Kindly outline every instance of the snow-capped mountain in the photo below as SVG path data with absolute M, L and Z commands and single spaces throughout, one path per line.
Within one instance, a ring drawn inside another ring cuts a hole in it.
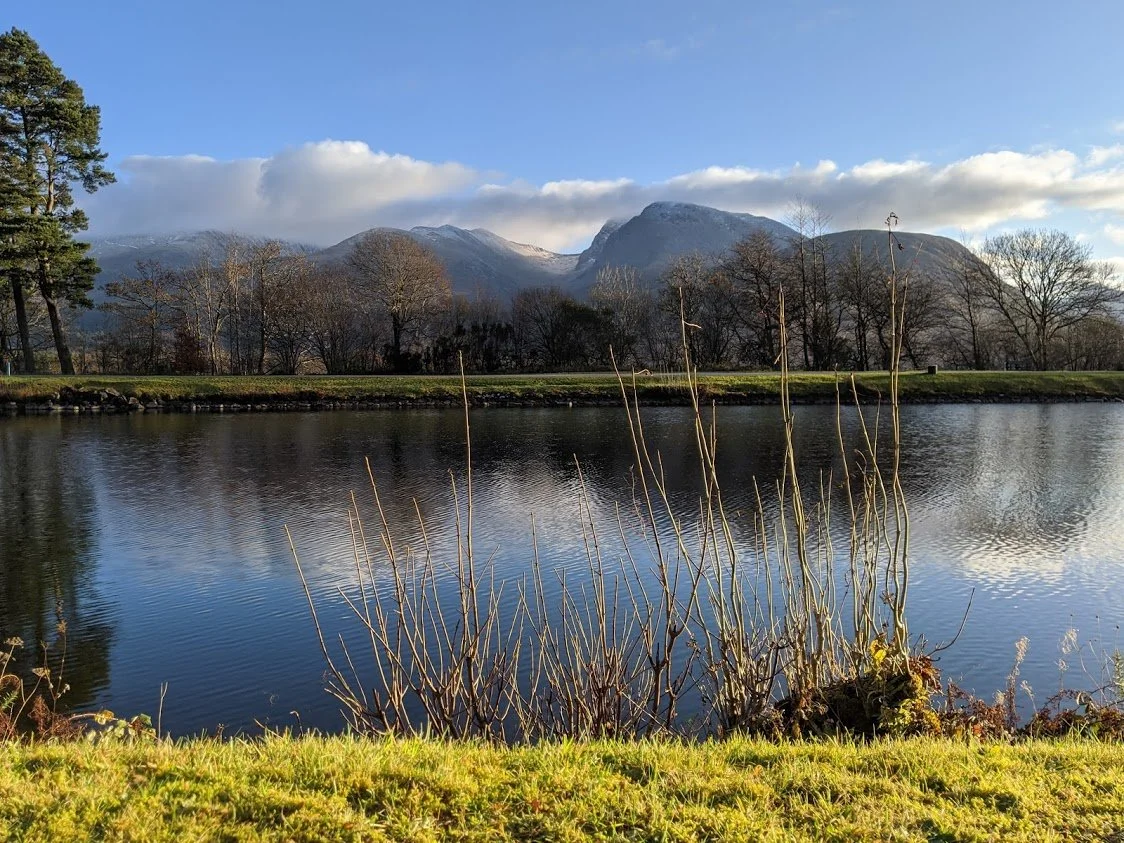
M 612 219 L 604 224 L 587 249 L 578 256 L 576 271 L 582 273 L 599 262 L 604 252 L 605 244 L 628 220 Z
M 507 298 L 522 288 L 545 285 L 566 286 L 577 261 L 577 255 L 561 255 L 535 246 L 513 242 L 484 229 L 468 230 L 447 225 L 439 227 L 417 227 L 404 232 L 397 229 L 383 229 L 404 233 L 433 251 L 444 264 L 455 292 L 470 294 L 482 290 Z M 356 243 L 370 232 L 363 232 L 313 255 L 313 260 L 322 263 L 344 260 Z
M 573 286 L 581 291 L 587 289 L 595 282 L 597 272 L 604 266 L 631 266 L 636 268 L 644 280 L 654 281 L 677 256 L 691 252 L 718 259 L 734 245 L 755 231 L 763 230 L 781 242 L 796 234 L 791 228 L 769 218 L 747 214 L 727 212 L 695 204 L 672 202 L 657 202 L 649 205 L 638 215 L 622 223 L 607 223 L 592 244 L 578 259 L 578 268 Z
M 690 203 L 655 202 L 628 220 L 608 220 L 582 254 L 560 254 L 532 245 L 513 242 L 482 228 L 468 230 L 449 225 L 385 230 L 404 233 L 432 250 L 445 266 L 455 291 L 471 296 L 481 290 L 506 299 L 521 289 L 538 286 L 555 286 L 584 297 L 604 266 L 635 266 L 643 280 L 652 284 L 677 256 L 695 251 L 717 262 L 739 241 L 756 231 L 764 231 L 782 245 L 798 236 L 790 227 L 766 217 L 724 211 Z M 137 260 L 155 260 L 170 268 L 181 268 L 202 260 L 221 260 L 227 236 L 212 230 L 190 234 L 104 238 L 93 241 L 92 252 L 102 268 L 98 286 L 134 271 Z M 898 233 L 900 267 L 930 271 L 963 254 L 963 246 L 951 239 L 925 234 Z M 824 236 L 825 245 L 839 257 L 857 244 L 873 259 L 886 260 L 886 231 L 868 230 L 836 232 Z M 287 250 L 306 253 L 317 263 L 342 262 L 365 231 L 322 250 L 287 242 Z
M 202 231 L 162 235 L 139 235 L 98 238 L 90 238 L 90 254 L 97 260 L 100 270 L 97 286 L 92 296 L 95 302 L 101 301 L 101 289 L 105 283 L 136 273 L 137 262 L 146 261 L 156 262 L 168 269 L 184 269 L 203 260 L 218 263 L 222 258 L 230 235 L 215 231 Z M 293 254 L 313 252 L 316 248 L 304 244 L 282 241 L 284 250 Z M 241 239 L 256 241 L 263 239 L 250 237 Z

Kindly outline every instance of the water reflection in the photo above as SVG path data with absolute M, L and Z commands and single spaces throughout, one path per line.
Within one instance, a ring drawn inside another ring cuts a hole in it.
M 341 724 L 321 686 L 322 665 L 281 526 L 290 525 L 315 590 L 324 600 L 328 634 L 355 629 L 347 608 L 331 598 L 354 567 L 345 512 L 352 489 L 369 524 L 376 519 L 363 460 L 369 456 L 385 510 L 407 544 L 418 542 L 415 505 L 429 525 L 434 543 L 450 542 L 454 516 L 449 474 L 463 475 L 463 417 L 455 410 L 273 415 L 10 419 L 0 423 L 0 632 L 32 639 L 51 630 L 57 590 L 64 602 L 82 681 L 72 680 L 74 702 L 130 713 L 155 710 L 161 682 L 170 682 L 164 722 L 177 732 L 291 722 L 296 709 L 305 723 L 333 729 Z M 1016 639 L 1031 635 L 1031 652 L 1022 675 L 1038 688 L 1057 685 L 1057 642 L 1070 625 L 1110 643 L 1123 614 L 1111 596 L 1124 584 L 1120 527 L 1124 506 L 1124 408 L 1113 405 L 995 406 L 907 407 L 903 412 L 903 479 L 912 510 L 914 575 L 910 626 L 937 640 L 954 635 L 972 592 L 975 602 L 961 639 L 943 657 L 942 668 L 985 694 L 1002 685 Z M 580 461 L 593 515 L 612 552 L 618 515 L 630 525 L 634 455 L 620 409 L 485 409 L 473 414 L 477 550 L 493 556 L 502 575 L 521 577 L 531 560 L 531 517 L 534 513 L 543 563 L 579 571 L 584 566 L 575 460 Z M 783 432 L 776 408 L 721 408 L 718 415 L 721 480 L 730 511 L 752 509 L 754 476 L 767 495 L 783 456 Z M 695 510 L 701 477 L 685 412 L 657 407 L 644 415 L 649 442 L 659 451 L 675 504 L 686 513 Z M 841 493 L 832 408 L 799 407 L 796 450 L 805 477 Z M 858 418 L 850 411 L 843 417 L 845 442 L 858 443 Z M 735 516 L 737 535 L 748 545 L 752 522 Z
M 71 686 L 64 700 L 74 707 L 88 706 L 107 685 L 114 632 L 112 610 L 93 583 L 92 570 L 96 564 L 96 493 L 90 477 L 88 452 L 70 435 L 73 430 L 58 420 L 18 419 L 0 425 L 0 640 L 15 636 L 24 639 L 25 647 L 17 653 L 17 669 L 26 677 L 30 668 L 42 665 L 44 657 L 41 642 L 53 645 L 47 656 L 57 675 L 64 652 L 67 660 L 62 679 Z M 66 622 L 65 651 L 56 631 L 60 619 Z

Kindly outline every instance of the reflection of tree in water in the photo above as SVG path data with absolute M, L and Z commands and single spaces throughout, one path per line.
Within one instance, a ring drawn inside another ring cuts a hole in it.
M 344 513 L 353 490 L 365 519 L 373 525 L 376 514 L 363 463 L 369 457 L 387 519 L 407 536 L 417 531 L 417 507 L 429 527 L 452 525 L 451 472 L 461 488 L 464 480 L 464 418 L 457 410 L 409 410 L 363 413 L 239 416 L 234 418 L 171 416 L 117 423 L 130 424 L 128 454 L 105 454 L 100 467 L 112 487 L 115 504 L 130 507 L 140 519 L 156 497 L 189 502 L 194 532 L 223 536 L 237 549 L 240 537 L 253 533 L 286 557 L 280 528 L 261 537 L 253 526 L 282 520 L 298 525 L 297 536 L 341 539 L 341 549 L 347 552 Z M 471 415 L 478 537 L 487 538 L 489 517 L 498 519 L 497 534 L 529 532 L 532 512 L 579 537 L 577 456 L 596 512 L 602 504 L 600 528 L 613 529 L 613 504 L 629 507 L 633 490 L 631 476 L 636 461 L 624 409 L 475 409 Z M 733 507 L 753 505 L 752 478 L 761 480 L 766 498 L 783 464 L 783 430 L 776 409 L 718 408 L 722 485 Z M 646 431 L 653 456 L 658 452 L 674 503 L 686 512 L 695 511 L 703 484 L 689 412 L 681 407 L 645 410 Z M 809 407 L 816 416 L 798 430 L 798 450 L 809 467 L 809 482 L 818 483 L 820 460 L 831 461 L 832 440 L 822 441 L 821 417 L 833 424 L 833 414 Z M 182 524 L 165 525 L 150 541 L 177 545 L 192 540 Z M 262 550 L 246 545 L 240 554 L 248 558 Z M 147 467 L 143 476 L 136 476 L 136 464 Z
M 205 536 L 225 536 L 238 556 L 286 558 L 280 529 L 263 527 L 289 521 L 306 536 L 341 539 L 341 560 L 346 556 L 345 513 L 353 489 L 365 518 L 376 518 L 363 463 L 369 456 L 389 520 L 408 533 L 417 525 L 414 500 L 429 525 L 451 519 L 450 471 L 464 483 L 464 417 L 454 409 L 361 413 L 101 420 L 128 428 L 129 449 L 98 457 L 116 505 L 131 505 L 137 519 L 145 517 L 154 499 L 190 502 L 191 515 L 147 531 L 147 540 L 173 548 Z M 1073 423 L 1052 414 L 1102 409 L 1085 407 L 906 407 L 903 476 L 907 497 L 919 510 L 937 508 L 958 534 L 975 542 L 1028 543 L 1040 549 L 1079 533 L 1110 468 L 1104 445 L 1088 434 L 1092 421 L 1081 421 L 1082 436 L 1072 436 Z M 576 524 L 578 486 L 574 455 L 580 460 L 589 494 L 612 528 L 613 504 L 629 505 L 634 454 L 623 409 L 495 409 L 474 410 L 472 420 L 478 516 L 500 516 L 499 532 L 529 527 L 530 515 Z M 740 533 L 751 531 L 757 480 L 769 515 L 775 515 L 775 483 L 783 463 L 783 429 L 778 408 L 719 407 L 717 416 L 719 469 L 724 499 Z M 703 486 L 689 413 L 681 408 L 647 408 L 644 427 L 654 454 L 657 450 L 676 508 L 694 512 Z M 844 516 L 834 406 L 797 406 L 795 447 L 807 501 L 818 502 L 820 483 L 831 480 L 837 516 Z M 844 438 L 852 455 L 863 447 L 855 412 L 849 407 L 843 412 Z M 73 481 L 63 493 L 73 500 L 84 497 Z M 304 473 L 313 465 L 318 475 L 312 480 Z M 18 458 L 6 447 L 5 463 Z M 46 456 L 40 456 L 39 471 L 46 471 Z M 63 482 L 57 471 L 50 482 Z
M 205 537 L 223 560 L 287 560 L 280 522 L 296 525 L 298 537 L 339 546 L 332 557 L 344 565 L 349 556 L 344 512 L 354 489 L 365 518 L 376 518 L 362 460 L 369 456 L 388 519 L 407 534 L 416 528 L 415 502 L 431 528 L 451 520 L 450 471 L 464 483 L 464 418 L 456 409 L 359 413 L 102 419 L 101 427 L 121 427 L 130 447 L 99 452 L 99 467 L 115 502 L 136 522 L 151 518 L 153 501 L 185 502 L 178 516 L 140 529 L 154 556 L 179 559 L 178 549 Z M 921 510 L 935 508 L 971 541 L 1022 542 L 1041 548 L 1080 531 L 1107 470 L 1105 448 L 1087 435 L 1071 436 L 1073 424 L 1050 415 L 1060 411 L 1090 413 L 1092 407 L 906 407 L 903 476 L 907 498 Z M 494 409 L 474 410 L 472 419 L 479 539 L 494 531 L 498 541 L 529 538 L 530 513 L 578 536 L 576 454 L 601 528 L 614 529 L 614 504 L 630 505 L 634 456 L 624 409 Z M 739 536 L 751 540 L 756 478 L 770 518 L 776 512 L 775 482 L 783 463 L 783 430 L 779 408 L 717 408 L 719 470 L 724 499 Z M 61 448 L 69 424 L 59 426 L 50 447 L 4 447 L 4 474 L 40 472 L 22 503 L 13 484 L 0 491 L 7 511 L 3 557 L 15 556 L 19 541 L 44 544 L 6 572 L 6 579 L 44 555 L 50 529 L 19 527 L 20 518 L 82 519 L 91 503 L 80 472 L 67 472 Z M 647 408 L 644 427 L 653 453 L 658 452 L 677 512 L 695 512 L 702 484 L 690 414 L 682 408 Z M 844 517 L 834 406 L 797 406 L 795 445 L 807 501 L 818 502 L 819 483 L 831 480 L 839 518 Z M 81 557 L 81 527 L 60 529 L 60 559 Z M 844 437 L 852 453 L 862 445 L 854 409 L 843 412 Z M 49 593 L 38 598 L 42 607 L 54 605 Z M 47 436 L 40 426 L 36 446 Z M 25 420 L 48 427 L 48 420 Z
M 97 577 L 173 595 L 171 611 L 189 611 L 207 599 L 197 584 L 249 594 L 299 593 L 281 526 L 290 524 L 316 586 L 334 595 L 340 576 L 355 573 L 345 512 L 352 489 L 372 527 L 375 515 L 363 462 L 369 456 L 389 519 L 417 549 L 415 498 L 436 542 L 453 540 L 450 471 L 464 484 L 464 418 L 458 410 L 405 410 L 385 412 L 7 420 L 0 428 L 0 636 L 19 635 L 30 642 L 53 631 L 56 583 L 71 630 L 71 703 L 87 704 L 107 680 L 111 635 L 117 656 L 147 645 L 146 629 L 130 638 L 127 627 L 112 627 L 92 590 L 94 552 L 106 560 Z M 961 542 L 1008 544 L 1029 556 L 1073 543 L 1073 534 L 1096 535 L 1083 520 L 1103 510 L 1121 468 L 1120 408 L 1083 407 L 910 407 L 904 413 L 903 479 L 915 519 L 916 558 L 941 560 Z M 574 455 L 580 459 L 593 517 L 610 560 L 620 554 L 616 504 L 628 519 L 635 457 L 623 408 L 488 408 L 472 412 L 477 552 L 482 560 L 494 552 L 501 575 L 523 576 L 531 560 L 530 516 L 535 513 L 544 565 L 572 566 L 575 585 L 584 565 Z M 759 482 L 770 522 L 777 512 L 774 484 L 783 462 L 783 428 L 777 407 L 720 407 L 717 414 L 719 471 L 725 501 L 740 546 L 748 550 L 753 542 L 754 477 Z M 697 512 L 702 483 L 689 411 L 656 407 L 643 410 L 650 446 L 659 453 L 676 512 L 689 521 Z M 796 450 L 809 505 L 817 503 L 821 475 L 841 495 L 834 407 L 797 407 Z M 221 650 L 234 666 L 261 663 L 257 637 L 244 644 L 236 636 L 259 634 L 230 616 L 185 643 L 182 659 L 208 660 Z M 844 436 L 851 448 L 861 445 L 855 413 L 844 412 Z M 297 614 L 269 628 L 306 631 L 303 603 Z M 996 566 L 1003 554 L 979 553 L 980 565 Z M 139 669 L 138 686 L 164 679 Z M 645 546 L 628 534 L 642 566 Z M 838 496 L 834 517 L 846 518 Z M 1103 442 L 1102 426 L 1116 437 Z M 367 535 L 378 548 L 377 529 Z
M 902 480 L 908 500 L 920 522 L 938 518 L 956 541 L 1025 555 L 1059 554 L 1090 533 L 1089 520 L 1102 510 L 1108 484 L 1120 472 L 1119 407 L 1082 405 L 976 406 L 906 407 L 903 416 Z M 587 480 L 596 497 L 617 501 L 628 494 L 626 479 L 634 458 L 622 412 L 560 413 L 543 410 L 541 419 L 519 418 L 519 442 L 496 432 L 494 453 L 480 464 L 503 463 L 504 454 L 512 471 L 527 472 L 522 448 L 537 448 L 556 483 L 573 475 L 573 453 L 582 457 Z M 718 465 L 724 500 L 742 534 L 752 529 L 753 481 L 759 484 L 769 518 L 776 515 L 775 483 L 783 462 L 783 426 L 777 408 L 719 408 L 718 413 Z M 845 520 L 841 464 L 836 437 L 836 409 L 831 406 L 798 406 L 794 439 L 799 472 L 808 503 L 817 503 L 820 484 L 831 482 L 834 518 Z M 649 444 L 658 451 L 677 506 L 685 513 L 695 506 L 702 487 L 692 427 L 687 412 L 673 408 L 654 408 L 645 412 Z M 855 408 L 843 408 L 843 439 L 852 463 L 852 481 L 858 491 L 864 444 Z M 888 411 L 879 415 L 879 461 L 888 473 L 891 458 Z M 876 406 L 863 408 L 873 435 Z
M 0 639 L 18 635 L 25 643 L 17 667 L 24 674 L 42 661 L 40 642 L 55 642 L 58 615 L 67 623 L 65 681 L 71 686 L 63 701 L 68 708 L 87 707 L 109 679 L 109 651 L 114 632 L 96 595 L 91 593 L 91 565 L 94 555 L 92 528 L 95 502 L 89 478 L 68 447 L 70 425 L 62 419 L 16 419 L 0 423 L 0 566 Z M 52 649 L 52 663 L 55 671 L 60 650 Z

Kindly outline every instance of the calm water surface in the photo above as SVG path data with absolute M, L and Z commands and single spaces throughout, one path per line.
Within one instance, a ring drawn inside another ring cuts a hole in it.
M 335 595 L 354 573 L 345 511 L 351 490 L 370 508 L 364 458 L 369 456 L 391 518 L 411 531 L 414 498 L 431 526 L 450 521 L 450 474 L 463 466 L 463 416 L 456 410 L 349 413 L 0 419 L 0 637 L 42 638 L 60 607 L 70 627 L 70 703 L 82 708 L 107 707 L 119 713 L 155 712 L 161 683 L 168 683 L 163 725 L 177 733 L 295 723 L 335 729 L 343 722 L 323 689 L 321 657 L 282 527 L 290 525 L 330 634 L 356 627 Z M 1041 701 L 1060 685 L 1059 641 L 1073 627 L 1086 645 L 1085 668 L 1070 655 L 1066 684 L 1090 686 L 1100 677 L 1096 654 L 1123 645 L 1124 527 L 1124 407 L 1117 405 L 951 405 L 903 408 L 904 481 L 913 519 L 911 629 L 935 643 L 954 637 L 974 593 L 962 636 L 939 662 L 946 675 L 988 697 L 1003 684 L 1019 637 L 1031 639 L 1022 675 Z M 618 409 L 483 409 L 473 415 L 478 553 L 492 552 L 503 575 L 521 575 L 531 560 L 531 513 L 535 515 L 544 564 L 580 570 L 585 566 L 578 520 L 578 457 L 597 520 L 611 533 L 616 503 L 630 501 L 632 452 Z M 772 481 L 781 463 L 782 435 L 777 408 L 724 408 L 718 412 L 723 488 L 731 510 L 751 504 L 751 478 Z M 660 408 L 647 411 L 649 437 L 660 448 L 676 500 L 690 511 L 697 494 L 692 435 L 685 410 Z M 833 468 L 834 409 L 798 407 L 798 453 L 806 478 Z

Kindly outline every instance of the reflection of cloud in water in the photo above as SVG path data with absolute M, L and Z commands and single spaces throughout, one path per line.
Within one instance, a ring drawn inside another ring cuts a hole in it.
M 262 688 L 291 695 L 280 704 L 307 714 L 321 705 L 319 656 L 282 527 L 289 524 L 314 588 L 326 600 L 355 576 L 346 513 L 354 490 L 372 547 L 378 548 L 378 525 L 363 459 L 369 457 L 398 546 L 420 546 L 414 500 L 426 521 L 434 547 L 450 560 L 454 519 L 450 470 L 464 495 L 463 416 L 457 411 L 435 411 L 9 420 L 0 431 L 0 497 L 8 513 L 21 494 L 42 495 L 51 490 L 49 477 L 66 478 L 57 496 L 67 511 L 30 510 L 38 523 L 65 525 L 93 576 L 74 580 L 90 602 L 101 592 L 114 595 L 113 706 L 149 711 L 159 682 L 172 677 L 185 689 L 172 715 L 189 729 L 252 712 Z M 1124 621 L 1113 595 L 1124 586 L 1124 408 L 1116 405 L 986 406 L 904 407 L 903 479 L 913 515 L 911 627 L 938 640 L 953 635 L 973 587 L 978 595 L 964 635 L 942 664 L 986 693 L 1001 684 L 1013 641 L 1025 633 L 1034 639 L 1026 675 L 1049 676 L 1052 647 L 1066 627 Z M 565 567 L 577 581 L 586 565 L 574 455 L 582 464 L 591 516 L 607 561 L 623 555 L 617 524 L 618 505 L 632 549 L 642 566 L 649 558 L 632 504 L 633 452 L 620 409 L 487 409 L 472 414 L 477 548 L 480 559 L 493 555 L 502 577 L 521 577 L 530 566 L 532 512 L 544 567 Z M 783 434 L 777 408 L 718 408 L 720 480 L 738 543 L 748 558 L 753 548 L 754 477 L 758 478 L 770 515 L 777 508 L 772 483 L 781 464 Z M 659 449 L 675 510 L 690 527 L 698 513 L 700 477 L 688 415 L 678 408 L 654 408 L 644 413 L 651 446 Z M 834 407 L 798 407 L 796 446 L 810 504 L 821 476 L 833 475 L 835 516 L 843 515 L 840 465 L 834 451 Z M 0 553 L 35 539 L 8 517 Z M 333 629 L 354 621 L 336 604 L 324 614 Z M 857 443 L 856 415 L 846 411 L 844 436 Z M 845 565 L 845 535 L 836 527 L 837 559 Z M 38 465 L 30 474 L 16 458 Z
M 1067 588 L 1069 578 L 1085 579 L 1118 563 L 1124 542 L 1124 504 L 1120 483 L 1124 438 L 1119 407 L 1103 405 L 1035 405 L 1031 406 L 966 408 L 958 415 L 961 423 L 946 431 L 956 443 L 941 452 L 943 459 L 926 462 L 929 486 L 915 490 L 914 531 L 921 558 L 946 567 L 953 565 L 980 582 L 1008 583 L 1026 579 L 1035 587 Z
M 463 435 L 457 413 L 396 414 L 112 420 L 130 440 L 128 449 L 98 446 L 94 485 L 102 531 L 120 559 L 199 572 L 200 565 L 216 564 L 216 576 L 268 570 L 288 561 L 280 524 L 288 523 L 317 579 L 352 566 L 345 512 L 354 489 L 371 538 L 378 534 L 375 513 L 362 459 L 369 455 L 395 535 L 418 544 L 415 499 L 435 540 L 454 524 L 449 470 L 463 490 Z M 1120 544 L 1122 506 L 1115 478 L 1121 472 L 1120 409 L 1111 405 L 906 408 L 904 480 L 914 516 L 914 550 L 920 564 L 956 567 L 979 582 L 1005 581 L 1032 573 L 1038 581 L 1060 582 L 1073 567 L 1103 564 Z M 635 523 L 630 472 L 635 457 L 614 411 L 487 411 L 474 415 L 477 547 L 508 567 L 525 566 L 531 549 L 531 517 L 534 513 L 543 557 L 566 566 L 583 561 L 575 454 L 581 459 L 594 522 L 609 551 L 618 553 L 617 504 L 630 529 Z M 771 483 L 780 457 L 780 426 L 769 409 L 723 408 L 719 414 L 723 493 L 744 547 L 752 544 L 752 477 L 760 478 L 768 509 L 776 511 Z M 697 511 L 697 465 L 682 411 L 656 408 L 648 415 L 648 435 L 660 451 L 676 509 L 687 514 Z M 832 408 L 799 407 L 798 450 L 811 498 L 821 471 L 834 465 L 838 495 L 839 468 L 824 432 L 833 433 Z M 853 412 L 845 414 L 846 436 L 853 442 L 857 431 Z

